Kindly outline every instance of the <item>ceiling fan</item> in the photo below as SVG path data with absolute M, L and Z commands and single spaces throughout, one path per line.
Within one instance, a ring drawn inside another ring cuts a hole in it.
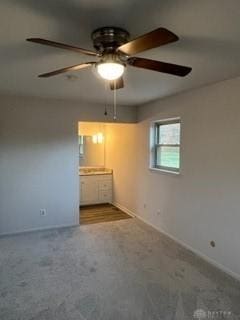
M 104 27 L 93 31 L 92 35 L 93 45 L 96 51 L 87 50 L 79 47 L 74 46 L 39 38 L 28 38 L 27 41 L 73 51 L 83 54 L 98 58 L 100 61 L 91 61 L 60 69 L 39 75 L 39 77 L 45 78 L 57 75 L 66 72 L 79 70 L 93 66 L 95 66 L 99 75 L 104 79 L 109 80 L 110 88 L 111 90 L 123 88 L 124 84 L 123 78 L 122 76 L 127 65 L 140 68 L 156 71 L 173 75 L 183 77 L 190 73 L 192 68 L 184 66 L 132 56 L 149 49 L 155 48 L 179 40 L 178 36 L 164 28 L 159 28 L 141 36 L 133 40 L 128 41 L 130 36 L 127 31 L 121 28 L 113 27 Z

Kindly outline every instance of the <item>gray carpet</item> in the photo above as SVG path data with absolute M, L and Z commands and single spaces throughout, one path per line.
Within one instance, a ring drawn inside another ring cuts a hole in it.
M 225 319 L 240 319 L 240 284 L 208 264 L 159 233 L 136 219 L 125 220 L 71 228 L 37 232 L 0 238 L 0 320 L 7 320 L 108 320 L 147 320 L 194 319 L 193 314 L 196 309 L 203 309 L 195 315 L 195 319 L 204 319 L 204 311 L 225 311 Z

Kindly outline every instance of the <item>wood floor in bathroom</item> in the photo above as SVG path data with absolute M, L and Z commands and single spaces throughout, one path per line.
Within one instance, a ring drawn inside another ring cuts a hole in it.
M 80 206 L 80 223 L 81 225 L 92 224 L 103 222 L 108 222 L 132 218 L 132 217 L 127 214 L 111 204 L 100 204 L 96 205 Z

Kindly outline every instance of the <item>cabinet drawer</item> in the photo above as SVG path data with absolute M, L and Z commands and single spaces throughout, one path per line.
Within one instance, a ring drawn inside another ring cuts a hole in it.
M 99 198 L 100 202 L 107 203 L 107 202 L 111 202 L 112 200 L 112 194 L 111 190 L 107 190 L 107 191 L 102 190 L 100 191 L 99 192 Z
M 112 188 L 112 181 L 110 180 L 100 180 L 99 183 L 99 190 L 111 190 Z

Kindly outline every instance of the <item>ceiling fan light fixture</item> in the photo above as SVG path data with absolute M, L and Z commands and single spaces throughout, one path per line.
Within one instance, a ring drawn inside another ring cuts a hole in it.
M 103 79 L 108 80 L 115 80 L 122 76 L 122 75 L 124 72 L 124 65 L 120 63 L 114 62 L 105 62 L 97 64 L 97 71 L 98 73 Z

